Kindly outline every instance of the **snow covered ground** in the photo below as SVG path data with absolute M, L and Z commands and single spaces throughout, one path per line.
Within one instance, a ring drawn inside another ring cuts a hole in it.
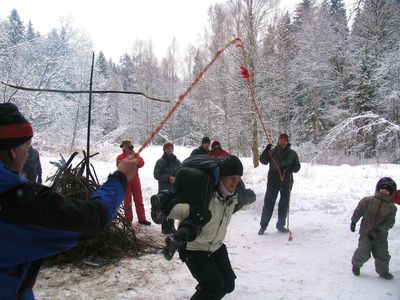
M 381 278 L 375 273 L 373 259 L 369 260 L 361 270 L 361 276 L 355 277 L 351 271 L 351 258 L 357 246 L 358 234 L 350 232 L 349 225 L 352 212 L 361 198 L 374 192 L 375 185 L 380 177 L 390 176 L 400 185 L 400 166 L 387 164 L 355 166 L 330 166 L 303 164 L 299 173 L 295 174 L 290 209 L 290 228 L 293 234 L 293 240 L 288 242 L 288 235 L 277 232 L 275 228 L 276 213 L 273 217 L 265 235 L 257 235 L 266 185 L 267 165 L 253 168 L 251 158 L 241 158 L 245 167 L 244 178 L 246 185 L 254 190 L 258 200 L 245 210 L 235 214 L 229 228 L 226 243 L 232 264 L 237 277 L 235 291 L 223 299 L 308 299 L 358 299 L 367 300 L 400 299 L 400 227 L 398 222 L 389 233 L 390 268 L 395 280 L 388 281 Z M 185 266 L 176 255 L 171 261 L 166 261 L 161 254 L 145 254 L 137 258 L 128 258 L 104 268 L 84 267 L 78 270 L 67 267 L 42 269 L 35 287 L 36 298 L 44 300 L 61 299 L 189 299 L 194 292 L 196 283 Z M 150 221 L 150 196 L 157 192 L 157 184 L 152 175 L 155 162 L 162 154 L 162 147 L 155 146 L 144 149 L 141 154 L 145 161 L 145 166 L 139 170 L 147 215 Z M 101 181 L 115 169 L 115 158 L 120 150 L 117 146 L 100 160 L 92 160 Z M 160 225 L 147 226 L 135 225 L 137 231 L 150 237 L 155 237 L 162 243 L 165 236 L 161 234 Z M 60 158 L 43 155 L 41 159 L 45 177 L 54 174 L 54 167 L 48 163 Z M 181 161 L 187 157 L 192 149 L 176 147 L 175 153 Z

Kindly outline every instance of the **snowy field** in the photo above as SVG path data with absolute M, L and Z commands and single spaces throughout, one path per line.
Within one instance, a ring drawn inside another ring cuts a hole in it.
M 223 299 L 289 299 L 356 299 L 369 300 L 400 299 L 400 229 L 399 221 L 389 233 L 390 269 L 394 276 L 394 280 L 388 281 L 378 277 L 374 269 L 373 259 L 369 260 L 361 270 L 361 276 L 355 277 L 351 271 L 351 258 L 357 246 L 358 234 L 349 231 L 350 218 L 359 200 L 366 195 L 373 194 L 376 183 L 380 177 L 390 176 L 400 185 L 400 166 L 387 164 L 355 166 L 330 166 L 303 164 L 301 170 L 295 175 L 290 208 L 290 228 L 293 234 L 293 240 L 288 242 L 288 235 L 276 232 L 276 210 L 265 235 L 261 236 L 257 234 L 263 204 L 268 166 L 253 168 L 251 158 L 241 158 L 245 167 L 244 178 L 246 185 L 254 190 L 258 200 L 245 210 L 235 214 L 229 227 L 226 242 L 232 265 L 237 276 L 235 291 Z M 59 269 L 55 267 L 42 269 L 35 287 L 36 298 L 44 300 L 63 299 L 80 299 L 189 299 L 194 292 L 196 283 L 185 266 L 176 255 L 171 261 L 166 261 L 160 253 L 125 259 L 115 264 L 100 268 L 85 266 L 78 270 L 65 267 Z M 150 221 L 150 196 L 157 192 L 157 183 L 153 177 L 154 164 L 162 154 L 162 147 L 149 147 L 141 153 L 146 165 L 139 171 L 147 216 Z M 115 159 L 121 150 L 116 146 L 110 154 L 102 155 L 101 160 L 92 160 L 101 182 L 115 169 Z M 161 244 L 164 239 L 159 225 L 143 226 L 135 224 L 135 229 L 142 234 L 157 237 Z M 45 177 L 54 174 L 54 168 L 48 161 L 58 161 L 60 157 L 43 155 L 41 159 Z M 176 147 L 175 153 L 181 161 L 187 157 L 192 149 Z

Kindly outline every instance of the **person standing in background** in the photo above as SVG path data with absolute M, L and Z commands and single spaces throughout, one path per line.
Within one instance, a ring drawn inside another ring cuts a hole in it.
M 158 181 L 158 192 L 165 190 L 173 192 L 174 188 L 175 178 L 177 172 L 181 165 L 181 161 L 173 154 L 174 146 L 171 142 L 168 142 L 163 145 L 163 154 L 161 158 L 157 160 L 155 165 L 153 174 L 154 178 Z M 164 217 L 161 224 L 163 234 L 170 234 L 175 232 L 174 220 Z
M 211 151 L 208 152 L 208 154 L 209 156 L 217 158 L 223 156 L 229 156 L 230 154 L 225 150 L 223 150 L 221 145 L 220 142 L 219 142 L 215 140 L 211 145 Z
M 139 224 L 146 225 L 152 225 L 146 218 L 143 202 L 142 192 L 140 180 L 138 172 L 137 172 L 134 178 L 130 181 L 128 183 L 127 191 L 124 200 L 124 207 L 125 217 L 127 221 L 131 223 L 133 222 L 132 201 L 132 196 L 134 201 Z M 144 161 L 140 155 L 133 150 L 134 148 L 130 140 L 125 140 L 121 142 L 120 148 L 122 148 L 122 153 L 117 157 L 116 162 L 118 167 L 119 162 L 129 156 L 132 155 L 137 162 L 138 169 L 144 167 Z
M 201 145 L 197 148 L 192 151 L 190 155 L 190 156 L 195 155 L 204 154 L 208 154 L 210 145 L 210 138 L 208 137 L 203 137 L 202 140 Z
M 258 234 L 263 235 L 267 227 L 272 216 L 278 193 L 280 193 L 280 198 L 278 208 L 278 220 L 276 224 L 276 227 L 279 232 L 286 233 L 289 231 L 285 227 L 289 204 L 290 194 L 293 184 L 293 174 L 299 171 L 301 167 L 297 153 L 291 149 L 291 145 L 287 134 L 283 133 L 279 135 L 279 136 L 277 145 L 272 149 L 272 144 L 268 144 L 264 151 L 260 154 L 260 162 L 265 165 L 269 164 L 267 188 L 264 200 L 264 204 Z
M 22 172 L 22 176 L 26 177 L 29 181 L 31 183 L 37 183 L 42 184 L 42 170 L 41 166 L 40 157 L 38 151 L 31 146 L 33 145 L 30 145 L 28 151 L 28 157 L 24 165 Z

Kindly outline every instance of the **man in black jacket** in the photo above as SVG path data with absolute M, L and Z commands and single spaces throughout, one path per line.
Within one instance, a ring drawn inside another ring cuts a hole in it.
M 293 174 L 299 171 L 301 167 L 297 153 L 289 147 L 291 147 L 287 133 L 284 133 L 279 136 L 277 145 L 272 149 L 272 144 L 268 144 L 266 148 L 260 156 L 260 162 L 265 165 L 269 164 L 268 180 L 260 224 L 261 226 L 258 234 L 263 235 L 271 218 L 274 208 L 278 193 L 280 191 L 280 198 L 278 208 L 278 219 L 276 227 L 280 232 L 285 233 L 289 231 L 285 227 L 289 204 L 290 194 L 293 183 Z
M 203 137 L 202 140 L 201 145 L 197 148 L 192 151 L 190 155 L 190 156 L 195 155 L 204 154 L 208 154 L 210 146 L 210 138 L 208 137 Z

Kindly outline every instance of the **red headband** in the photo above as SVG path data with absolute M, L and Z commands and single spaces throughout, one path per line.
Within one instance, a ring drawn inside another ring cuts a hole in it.
M 281 134 L 278 139 L 283 139 L 287 141 L 288 141 L 288 136 L 285 134 Z
M 33 136 L 33 131 L 32 127 L 30 123 L 20 123 L 22 124 L 1 125 L 0 126 L 0 139 L 6 139 L 19 138 L 24 137 Z

